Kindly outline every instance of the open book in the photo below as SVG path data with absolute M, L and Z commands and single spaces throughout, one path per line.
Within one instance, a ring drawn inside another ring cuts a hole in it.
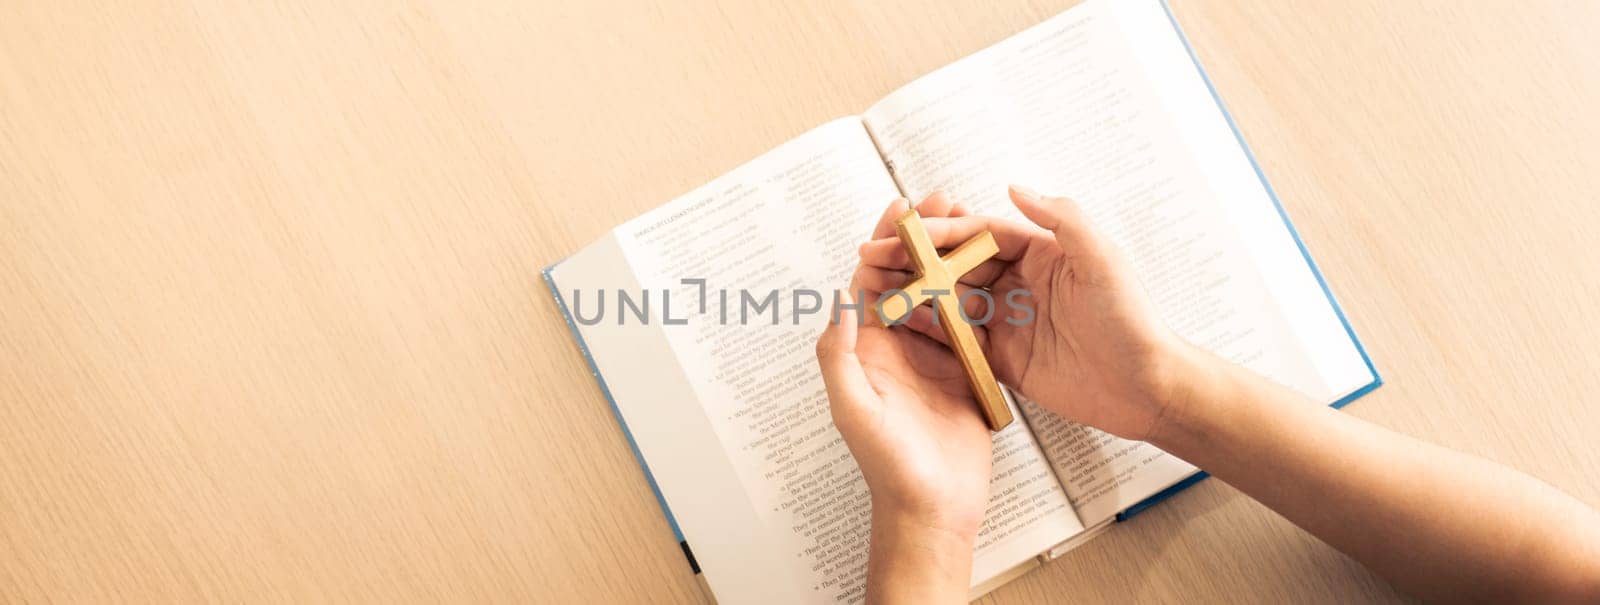
M 673 525 L 718 600 L 743 603 L 859 601 L 864 593 L 869 517 L 868 488 L 831 420 L 812 346 L 827 320 L 832 289 L 846 287 L 857 253 L 885 205 L 897 196 L 917 200 L 940 188 L 975 212 L 1023 220 L 1005 199 L 1008 182 L 1078 199 L 1094 223 L 1127 253 L 1164 320 L 1183 337 L 1326 404 L 1341 405 L 1381 383 L 1163 5 L 1156 0 L 1090 0 L 1033 28 L 912 82 L 859 115 L 829 122 L 614 231 L 546 271 L 548 281 L 651 478 Z M 1145 443 L 1128 441 L 1060 419 L 1013 395 L 1018 421 L 995 435 L 989 514 L 977 540 L 972 581 L 974 598 L 1205 475 L 1198 469 Z

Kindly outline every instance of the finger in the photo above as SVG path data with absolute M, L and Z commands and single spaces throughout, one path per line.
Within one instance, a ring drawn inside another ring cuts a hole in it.
M 958 284 L 955 294 L 939 294 L 940 299 L 951 296 L 958 297 L 961 317 L 955 319 L 979 329 L 995 319 L 990 313 L 990 307 L 996 307 L 993 295 L 984 290 Z M 943 328 L 933 324 L 936 311 L 933 304 L 923 304 L 913 309 L 911 317 L 905 322 L 910 328 L 929 327 L 934 333 L 927 334 L 937 339 L 943 339 Z M 946 319 L 941 312 L 937 321 L 942 322 Z
M 942 323 L 948 319 L 942 315 L 937 318 L 938 324 L 935 323 L 935 311 L 930 305 L 923 305 L 915 309 L 903 325 L 908 329 L 928 337 L 947 347 L 951 345 Z M 978 325 L 972 322 L 966 322 L 973 329 L 982 350 L 988 351 L 988 338 L 986 325 Z M 973 296 L 968 298 L 977 300 L 973 302 L 965 302 L 964 307 L 982 307 L 987 303 L 980 297 Z M 982 318 L 984 312 L 968 309 L 965 315 L 975 321 Z M 955 321 L 964 321 L 961 317 Z
M 980 216 L 968 216 L 949 218 L 924 218 L 923 223 L 936 247 L 942 250 L 953 249 L 988 230 L 994 237 L 999 251 L 995 257 L 1007 261 L 1017 260 L 1025 255 L 1030 245 L 1046 235 L 1036 227 L 1002 219 Z M 911 268 L 910 259 L 898 237 L 892 235 L 862 243 L 858 250 L 863 262 L 870 265 L 888 268 Z
M 894 269 L 911 269 L 910 259 L 899 239 L 894 237 L 866 241 L 858 247 L 858 254 L 863 264 L 867 266 Z
M 930 338 L 947 347 L 949 346 L 948 336 L 946 335 L 942 326 L 934 325 L 934 310 L 929 306 L 924 305 L 916 308 L 903 324 L 906 328 Z
M 1041 196 L 1030 189 L 1013 184 L 1009 189 L 1010 198 L 1026 218 L 1053 233 L 1055 239 L 1068 257 L 1099 253 L 1102 247 L 1098 236 L 1087 217 L 1077 205 L 1066 198 Z
M 875 239 L 894 236 L 896 233 L 895 222 L 909 210 L 909 202 L 904 198 L 897 198 L 888 205 L 874 229 L 872 237 Z
M 989 310 L 992 305 L 993 295 L 983 289 L 961 284 L 957 284 L 955 293 L 960 307 L 958 312 L 962 315 L 956 319 L 977 327 L 979 322 L 986 323 L 992 320 L 993 316 L 988 316 Z M 942 322 L 944 317 L 939 318 Z
M 960 217 L 967 216 L 971 214 L 970 210 L 963 204 L 959 203 L 955 203 L 948 214 L 949 217 Z
M 876 297 L 890 291 L 904 291 L 913 280 L 912 274 L 902 271 L 872 267 L 860 267 L 854 278 L 855 288 L 863 291 L 866 295 Z M 988 261 L 964 276 L 957 283 L 957 295 L 963 295 L 969 299 L 988 300 L 979 295 L 964 295 L 967 291 L 986 287 L 991 283 L 1003 272 L 1007 265 L 997 261 Z M 969 317 L 979 317 L 983 307 L 968 307 Z
M 836 312 L 837 322 L 830 321 L 817 341 L 816 354 L 829 398 L 831 412 L 836 423 L 848 422 L 862 412 L 876 413 L 878 400 L 856 354 L 858 311 L 845 305 L 853 304 L 850 292 L 840 292 Z
M 941 293 L 939 297 L 958 296 L 962 312 L 969 323 L 979 321 L 986 323 L 994 320 L 994 316 L 990 314 L 991 307 L 998 308 L 995 302 L 995 296 L 982 288 L 964 284 L 957 284 L 955 294 Z M 910 292 L 903 291 L 903 285 L 876 290 L 865 286 L 866 294 L 873 297 L 868 302 L 868 308 L 875 309 L 878 301 L 887 299 L 891 296 L 906 297 Z M 927 312 L 932 305 L 924 303 L 913 309 L 913 314 L 919 310 Z M 890 276 L 879 278 L 869 278 L 874 280 L 881 279 L 895 279 Z M 978 294 L 968 294 L 977 290 Z M 895 292 L 887 297 L 888 292 Z
M 880 292 L 903 287 L 912 281 L 913 275 L 910 271 L 909 262 L 892 264 L 901 259 L 889 258 L 886 252 L 875 247 L 870 249 L 863 247 L 862 254 L 863 265 L 858 270 L 858 274 L 866 276 L 868 281 L 863 283 L 863 287 Z M 973 287 L 989 287 L 1011 266 L 1010 262 L 998 259 L 988 259 L 958 278 L 958 283 Z
M 863 266 L 857 270 L 856 280 L 861 288 L 877 293 L 885 292 L 902 289 L 912 281 L 912 274 L 904 271 Z
M 911 273 L 865 267 L 859 267 L 852 281 L 853 287 L 860 290 L 866 308 L 872 311 L 866 318 L 868 325 L 883 327 L 890 322 L 889 318 L 883 316 L 879 305 L 889 299 L 899 297 L 904 300 L 908 300 L 911 293 L 904 290 L 913 281 Z
M 950 210 L 953 205 L 953 201 L 942 191 L 935 191 L 929 195 L 921 202 L 915 205 L 919 215 L 924 218 L 942 218 L 947 216 Z
M 1010 262 L 992 258 L 982 263 L 977 267 L 958 278 L 958 283 L 962 285 L 981 288 L 985 288 L 991 285 L 1011 266 Z

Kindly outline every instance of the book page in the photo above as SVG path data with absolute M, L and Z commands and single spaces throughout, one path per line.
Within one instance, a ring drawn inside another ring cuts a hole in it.
M 609 335 L 590 349 L 646 461 L 718 599 L 727 602 L 854 602 L 864 597 L 870 505 L 859 469 L 832 423 L 813 347 L 828 317 L 834 288 L 844 287 L 856 262 L 855 247 L 868 236 L 884 205 L 899 196 L 859 118 L 826 124 L 654 211 L 617 228 L 608 252 L 584 252 L 559 268 L 576 283 L 612 290 L 607 284 L 631 281 L 636 292 L 650 292 L 647 327 L 635 320 L 636 300 L 626 303 L 628 326 L 614 326 L 614 316 L 579 332 Z M 1010 569 L 1075 533 L 1082 527 L 1026 425 L 1019 422 L 994 436 L 995 458 L 988 517 L 975 554 L 974 584 Z M 627 277 L 607 276 L 619 267 L 586 264 L 584 256 L 625 258 Z M 596 315 L 593 306 L 574 305 L 578 321 Z M 571 295 L 562 275 L 555 275 L 564 297 Z M 663 378 L 660 366 L 671 366 L 677 377 Z
M 1048 21 L 916 81 L 889 96 L 863 115 L 904 193 L 915 199 L 940 188 L 976 211 L 1024 221 L 1005 197 L 1008 183 L 1077 199 L 1096 226 L 1126 252 L 1163 319 L 1184 338 L 1327 404 L 1375 379 L 1340 321 L 1158 1 L 1090 0 Z M 1085 524 L 1092 526 L 1197 471 L 1194 467 L 1148 445 L 1069 423 L 1024 402 L 1023 408 Z

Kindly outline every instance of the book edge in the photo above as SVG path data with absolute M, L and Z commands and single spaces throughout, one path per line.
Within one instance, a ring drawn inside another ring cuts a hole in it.
M 1189 56 L 1191 61 L 1265 191 L 1319 286 L 1369 372 L 1371 381 L 1329 404 L 1337 410 L 1383 385 L 1383 380 L 1370 356 L 1355 331 L 1278 197 L 1212 82 L 1166 0 L 1160 0 L 1163 11 Z M 1205 471 L 1200 471 L 1131 506 L 1116 515 L 1117 522 L 1122 522 L 1192 486 L 1209 476 Z
M 548 265 L 541 272 L 548 289 L 557 306 L 578 349 L 609 407 L 647 481 L 650 488 L 693 573 L 697 576 L 701 576 L 701 570 L 645 459 L 625 421 L 605 380 L 564 299 L 561 295 L 553 274 L 554 270 L 568 259 L 564 259 Z

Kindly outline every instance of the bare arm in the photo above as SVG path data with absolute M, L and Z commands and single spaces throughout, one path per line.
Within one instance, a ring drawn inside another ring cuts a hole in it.
M 1054 413 L 1129 439 L 1146 440 L 1212 473 L 1415 595 L 1442 600 L 1600 602 L 1600 520 L 1592 509 L 1548 485 L 1503 466 L 1403 436 L 1308 401 L 1301 396 L 1180 341 L 1155 314 L 1129 265 L 1068 199 L 1039 196 L 1019 186 L 1010 198 L 1033 225 L 956 213 L 924 220 L 937 246 L 952 247 L 984 230 L 992 232 L 1000 246 L 999 259 L 963 276 L 964 285 L 1003 292 L 1022 287 L 1032 293 L 1038 311 L 1036 320 L 1019 325 L 993 321 L 979 332 L 998 377 Z M 870 289 L 883 290 L 906 282 L 910 263 L 891 234 L 881 231 L 860 249 L 864 265 L 856 280 Z M 904 327 L 937 340 L 943 335 L 921 307 Z M 936 194 L 928 200 L 944 208 L 949 203 Z
M 1498 464 L 1410 438 L 1305 400 L 1302 396 L 1200 351 L 1182 350 L 1185 381 L 1149 439 L 1155 445 L 1207 470 L 1393 582 L 1406 592 L 1432 600 L 1520 602 L 1600 602 L 1600 519 L 1592 508 L 1542 482 Z

